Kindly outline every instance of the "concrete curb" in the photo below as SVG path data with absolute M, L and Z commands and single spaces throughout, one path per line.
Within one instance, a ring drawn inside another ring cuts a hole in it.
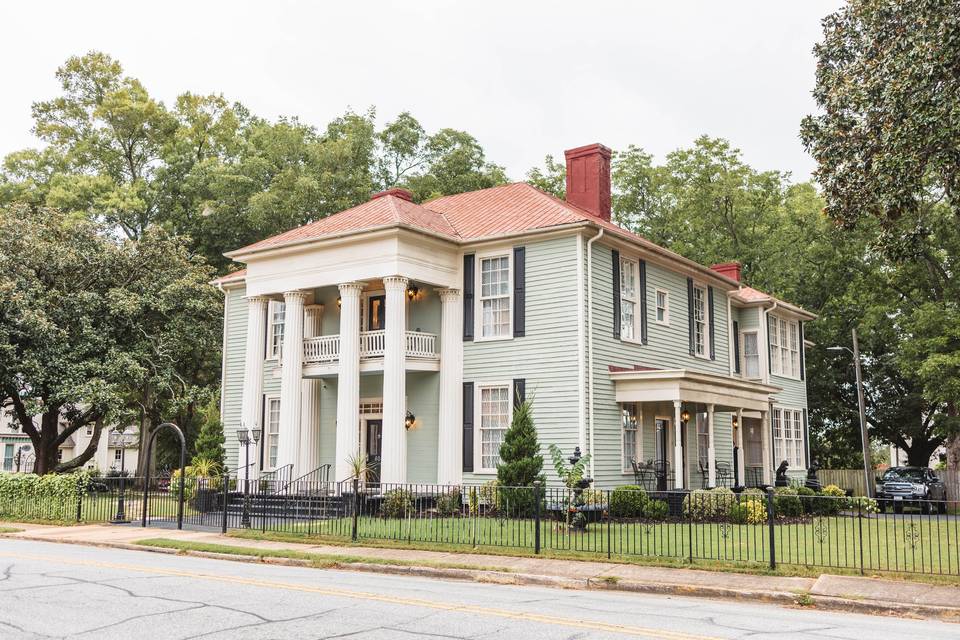
M 396 565 L 362 562 L 338 562 L 332 559 L 331 569 L 443 579 L 518 586 L 533 586 L 577 590 L 599 590 L 660 595 L 760 602 L 792 607 L 848 612 L 861 614 L 931 619 L 960 624 L 960 608 L 882 601 L 871 601 L 805 593 L 757 591 L 672 583 L 645 583 L 630 581 L 541 575 L 482 569 L 444 568 L 412 565 Z M 237 562 L 313 568 L 313 562 L 306 559 L 230 554 L 202 551 L 173 549 L 118 542 L 99 542 L 63 539 L 53 540 L 40 536 L 26 536 L 18 534 L 0 534 L 0 538 L 73 544 L 103 548 L 112 548 L 173 555 L 181 555 Z

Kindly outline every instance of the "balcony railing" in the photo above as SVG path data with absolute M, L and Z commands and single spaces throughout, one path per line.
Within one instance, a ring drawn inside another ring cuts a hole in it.
M 304 349 L 303 356 L 304 364 L 321 364 L 338 362 L 340 357 L 340 335 L 328 335 L 304 339 Z M 428 360 L 437 358 L 437 335 L 428 333 L 408 331 L 405 335 L 406 358 Z M 383 358 L 385 349 L 385 330 L 360 332 L 360 360 L 367 360 Z

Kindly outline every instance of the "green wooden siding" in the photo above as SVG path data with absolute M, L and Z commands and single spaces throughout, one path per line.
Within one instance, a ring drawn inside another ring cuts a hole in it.
M 221 413 L 225 434 L 225 462 L 233 470 L 242 465 L 241 461 L 238 465 L 238 455 L 242 455 L 235 432 L 241 427 L 242 396 L 245 359 L 245 350 L 247 326 L 247 303 L 245 299 L 245 285 L 228 287 L 225 291 L 225 302 L 224 317 L 226 340 L 224 348 L 224 370 L 222 376 L 222 400 Z

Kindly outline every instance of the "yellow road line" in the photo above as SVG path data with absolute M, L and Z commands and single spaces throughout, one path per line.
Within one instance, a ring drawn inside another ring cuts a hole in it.
M 301 584 L 244 578 L 235 576 L 205 573 L 128 564 L 0 552 L 1 557 L 114 569 L 243 585 L 293 591 L 434 609 L 444 611 L 453 611 L 568 627 L 610 632 L 649 638 L 672 640 L 720 640 L 713 637 L 674 632 L 665 630 L 545 615 L 463 604 L 457 604 L 324 587 L 315 587 Z

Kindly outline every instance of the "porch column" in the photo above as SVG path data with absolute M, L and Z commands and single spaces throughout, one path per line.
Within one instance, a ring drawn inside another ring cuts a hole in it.
M 439 390 L 438 459 L 437 483 L 454 485 L 462 482 L 462 431 L 461 427 L 462 393 L 462 340 L 461 336 L 462 320 L 462 309 L 459 289 L 438 289 L 441 302 L 441 317 Z
M 339 367 L 337 385 L 337 406 L 335 480 L 341 481 L 352 477 L 350 459 L 359 455 L 359 364 L 360 342 L 360 294 L 363 288 L 363 283 L 352 282 L 338 285 L 341 299 L 339 346 Z
M 772 485 L 771 475 L 772 463 L 771 441 L 772 443 L 771 430 L 770 415 L 769 411 L 761 411 L 761 434 L 762 460 L 763 468 L 762 472 L 763 484 Z
M 711 489 L 716 486 L 716 462 L 715 449 L 714 428 L 715 416 L 714 411 L 716 406 L 712 404 L 707 404 L 708 449 L 708 485 Z
M 241 411 L 241 427 L 250 430 L 263 427 L 260 423 L 262 396 L 263 368 L 266 340 L 266 315 L 269 299 L 261 296 L 252 296 L 247 298 L 248 309 L 244 375 Z M 246 480 L 255 476 L 252 471 L 260 467 L 254 462 L 258 460 L 258 445 L 254 445 L 251 438 L 250 451 L 250 467 L 244 467 L 240 475 L 241 479 Z M 241 445 L 238 454 L 237 469 L 244 465 L 244 445 Z M 237 437 L 235 433 L 225 435 L 228 439 Z
M 302 425 L 300 430 L 298 460 L 297 466 L 299 475 L 307 474 L 319 467 L 320 409 L 321 380 L 314 378 L 302 378 Z M 305 307 L 304 322 L 304 339 L 321 335 L 321 324 L 324 305 L 309 305 Z
M 737 423 L 737 429 L 735 430 L 736 440 L 735 444 L 738 450 L 737 462 L 739 482 L 742 487 L 746 484 L 745 471 L 745 453 L 743 443 L 743 423 L 742 408 L 738 408 L 736 413 Z
M 279 427 L 277 457 L 277 468 L 291 464 L 295 465 L 288 480 L 296 478 L 302 411 L 303 340 L 304 330 L 304 304 L 307 296 L 306 292 L 300 291 L 284 292 L 285 314 L 282 356 Z
M 684 473 L 682 437 L 682 433 L 683 427 L 681 419 L 682 407 L 682 402 L 677 399 L 674 403 L 675 414 L 674 418 L 675 430 L 674 464 L 675 468 L 675 483 L 674 488 L 679 489 L 684 488 Z
M 404 423 L 406 411 L 405 361 L 406 321 L 406 294 L 408 283 L 407 277 L 392 276 L 383 278 L 385 293 L 385 326 L 383 397 L 382 450 L 380 481 L 385 484 L 406 482 L 406 432 Z

